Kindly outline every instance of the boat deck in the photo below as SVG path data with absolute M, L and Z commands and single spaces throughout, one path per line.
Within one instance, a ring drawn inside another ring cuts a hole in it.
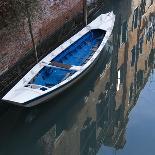
M 88 71 L 96 61 L 105 45 L 110 36 L 114 26 L 115 16 L 112 11 L 108 13 L 102 14 L 99 16 L 80 31 L 62 44 L 54 50 L 50 51 L 48 55 L 45 57 L 38 63 L 18 82 L 2 99 L 2 100 L 13 103 L 13 104 L 28 107 L 34 106 L 55 96 L 66 89 L 72 85 L 81 77 Z
M 56 85 L 75 73 L 78 69 L 77 68 L 87 63 L 87 62 L 93 55 L 100 45 L 102 41 L 105 34 L 105 31 L 101 30 L 92 30 L 86 34 L 63 51 L 57 56 L 44 66 L 40 71 L 29 83 L 30 84 L 39 85 L 47 87 L 51 87 Z
M 84 35 L 84 36 L 74 43 L 55 58 L 52 60 L 59 62 L 63 64 L 71 65 L 80 66 L 86 63 L 91 57 L 97 49 L 102 41 L 105 34 L 105 31 L 101 30 L 93 30 Z

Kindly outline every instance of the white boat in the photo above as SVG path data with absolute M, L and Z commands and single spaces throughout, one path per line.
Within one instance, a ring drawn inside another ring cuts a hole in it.
M 100 54 L 105 44 L 110 36 L 112 32 L 115 20 L 115 16 L 112 11 L 106 14 L 102 14 L 98 17 L 76 34 L 51 52 L 37 64 L 17 83 L 2 99 L 3 100 L 13 104 L 26 107 L 30 107 L 41 103 L 57 95 L 69 87 L 79 79 L 94 65 Z

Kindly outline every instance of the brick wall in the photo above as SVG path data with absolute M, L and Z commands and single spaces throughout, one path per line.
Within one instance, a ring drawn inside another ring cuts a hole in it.
M 37 12 L 33 11 L 35 14 L 32 19 L 32 28 L 36 45 L 37 47 L 38 56 L 40 60 L 51 51 L 61 44 L 66 40 L 76 33 L 84 27 L 83 16 L 83 0 L 59 0 L 55 1 L 51 0 L 42 0 L 44 1 L 37 0 L 40 2 L 40 6 L 38 6 L 39 10 Z M 14 24 L 11 29 L 0 29 L 0 98 L 16 84 L 36 63 L 35 53 L 33 49 L 27 22 L 27 19 L 21 20 L 18 24 Z M 89 14 L 88 19 L 89 22 L 105 11 L 104 10 L 100 2 L 95 4 L 95 6 L 93 2 L 88 10 Z
M 63 26 L 65 22 L 70 20 L 76 15 L 80 13 L 82 13 L 83 7 L 83 1 L 81 0 L 60 0 L 62 1 L 42 0 L 44 1 L 40 1 L 39 8 L 41 11 L 37 12 L 34 16 L 32 20 L 32 27 L 35 40 L 36 44 L 38 44 L 50 35 Z M 12 66 L 19 60 L 27 54 L 33 46 L 32 45 L 31 38 L 29 32 L 28 26 L 27 19 L 24 19 L 19 22 L 16 26 L 11 28 L 7 28 L 7 27 L 0 30 L 0 75 L 6 71 Z
M 39 59 L 43 58 L 49 51 L 55 48 L 78 31 L 84 26 L 82 21 L 83 17 L 83 0 L 76 0 L 70 4 L 72 0 L 64 0 L 62 4 L 56 1 L 49 6 L 49 1 L 45 0 L 40 3 L 42 9 L 38 14 L 33 17 L 32 22 L 32 27 L 35 40 L 37 47 L 38 55 Z M 25 19 L 11 28 L 13 29 L 0 29 L 0 98 L 4 96 L 5 93 L 31 69 L 36 62 L 35 56 L 28 28 L 27 20 Z M 70 7 L 66 7 L 67 3 Z

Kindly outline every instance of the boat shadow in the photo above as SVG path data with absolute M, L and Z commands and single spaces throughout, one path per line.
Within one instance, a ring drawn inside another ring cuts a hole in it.
M 48 101 L 36 106 L 29 108 L 25 108 L 16 106 L 8 105 L 3 108 L 7 111 L 0 117 L 1 128 L 0 129 L 0 134 L 1 140 L 0 144 L 1 146 L 0 153 L 4 154 L 11 153 L 16 155 L 25 152 L 25 154 L 33 154 L 32 148 L 35 144 L 37 140 L 41 137 L 48 131 L 58 122 L 62 123 L 62 128 L 65 129 L 70 128 L 74 124 L 77 115 L 85 104 L 86 98 L 90 92 L 94 90 L 95 85 L 96 81 L 100 78 L 100 74 L 104 72 L 106 66 L 110 61 L 111 54 L 104 48 L 95 66 L 83 77 L 72 86 L 62 93 Z

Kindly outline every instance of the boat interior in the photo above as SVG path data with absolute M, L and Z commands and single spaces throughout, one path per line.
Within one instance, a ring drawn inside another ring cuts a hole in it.
M 72 75 L 79 70 L 76 68 L 82 66 L 85 64 L 90 60 L 93 55 L 100 45 L 105 35 L 106 31 L 98 29 L 96 29 L 90 31 L 84 35 L 79 39 L 72 44 L 58 55 L 47 64 L 45 62 L 44 66 L 45 65 L 39 72 L 25 87 L 33 88 L 34 89 L 38 89 L 38 88 L 43 91 L 47 90 L 47 89 L 52 87 L 63 81 L 67 78 Z

